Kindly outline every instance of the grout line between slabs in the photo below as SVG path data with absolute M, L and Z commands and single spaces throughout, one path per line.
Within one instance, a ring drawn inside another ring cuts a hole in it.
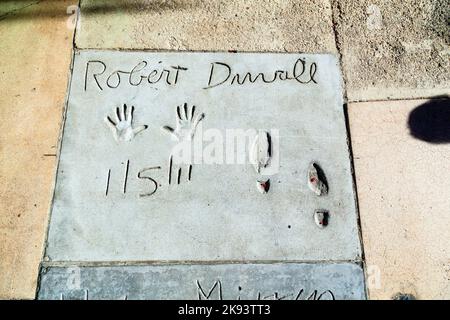
M 78 22 L 79 16 L 79 10 L 78 12 L 75 27 L 72 37 L 72 41 L 71 60 L 69 65 L 68 74 L 66 93 L 61 113 L 61 118 L 59 134 L 57 143 L 56 158 L 56 165 L 53 172 L 53 182 L 49 210 L 47 213 L 47 218 L 45 230 L 45 236 L 43 245 L 43 249 L 41 253 L 41 261 L 38 267 L 38 271 L 35 294 L 35 299 L 37 299 L 40 288 L 40 283 L 42 271 L 44 267 L 43 265 L 46 254 L 48 243 L 48 239 L 54 200 L 56 188 L 58 171 L 60 159 L 61 150 L 62 146 L 62 139 L 64 132 L 65 123 L 68 103 L 70 94 L 75 55 L 75 49 L 74 45 L 75 41 L 76 26 Z M 79 0 L 78 5 L 80 6 L 82 0 Z
M 208 266 L 213 265 L 261 265 L 292 264 L 318 264 L 322 265 L 343 264 L 351 264 L 362 265 L 362 260 L 217 260 L 213 261 L 203 260 L 172 260 L 168 261 L 160 260 L 150 260 L 148 261 L 58 261 L 42 262 L 42 268 L 57 268 L 80 267 L 124 267 L 147 266 L 172 266 L 195 265 L 204 265 Z
M 350 165 L 352 180 L 352 184 L 354 195 L 354 199 L 356 210 L 356 220 L 358 230 L 357 230 L 361 253 L 361 265 L 364 276 L 364 291 L 366 299 L 368 298 L 367 275 L 365 260 L 365 254 L 361 220 L 357 185 L 356 180 L 356 174 L 354 164 L 354 160 L 351 135 L 349 114 L 348 113 L 348 109 L 347 80 L 344 67 L 343 54 L 340 42 L 337 18 L 335 15 L 334 5 L 336 4 L 337 15 L 340 13 L 340 4 L 334 0 L 330 0 L 331 12 L 332 27 L 334 35 L 335 43 L 339 61 L 339 67 L 341 72 L 343 97 L 343 109 L 347 138 L 347 145 L 349 156 Z

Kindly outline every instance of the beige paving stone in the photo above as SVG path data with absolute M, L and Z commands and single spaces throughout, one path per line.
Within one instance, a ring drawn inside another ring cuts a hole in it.
M 77 1 L 42 1 L 9 14 L 2 3 L 0 12 L 8 14 L 0 19 L 0 133 L 0 234 L 0 298 L 27 299 L 34 298 L 39 263 L 41 259 L 50 203 L 53 189 L 56 160 L 55 156 L 70 66 L 73 31 L 67 27 L 67 7 Z M 8 1 L 9 9 L 15 9 L 12 2 Z M 26 5 L 27 1 L 15 1 Z
M 332 26 L 331 6 L 328 0 L 313 1 L 275 0 L 252 1 L 248 0 L 213 0 L 209 1 L 193 0 L 150 1 L 144 0 L 83 0 L 81 11 L 81 23 L 76 36 L 76 45 L 81 48 L 118 48 L 141 49 L 190 50 L 213 50 L 314 52 L 336 52 L 334 34 Z
M 429 105 L 416 109 L 428 100 L 353 103 L 349 105 L 349 118 L 365 255 L 367 265 L 369 294 L 371 299 L 389 299 L 398 292 L 412 294 L 419 299 L 450 299 L 450 198 L 447 193 L 450 188 L 450 127 L 441 125 L 445 122 L 450 123 L 449 99 L 445 103 L 445 107 L 435 108 Z M 411 130 L 408 125 L 410 114 L 414 110 L 413 124 L 421 126 L 421 130 Z M 377 269 L 381 275 L 380 287 L 377 287 Z M 428 139 L 440 133 L 441 139 Z M 420 140 L 414 136 L 425 137 L 427 141 Z M 434 141 L 442 143 L 426 142 Z M 419 117 L 424 115 L 428 118 Z
M 448 24 L 449 13 L 447 0 L 397 0 L 393 1 L 377 0 L 333 0 L 334 19 L 336 23 L 338 45 L 342 54 L 344 73 L 347 83 L 347 93 L 349 101 L 363 101 L 410 98 L 426 98 L 450 92 L 450 47 L 450 34 Z

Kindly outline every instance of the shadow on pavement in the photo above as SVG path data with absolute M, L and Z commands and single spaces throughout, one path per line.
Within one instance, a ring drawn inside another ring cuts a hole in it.
M 411 135 L 416 138 L 431 143 L 439 144 L 442 143 L 450 143 L 450 99 L 448 95 L 434 97 L 421 105 L 412 110 L 409 116 L 408 123 Z

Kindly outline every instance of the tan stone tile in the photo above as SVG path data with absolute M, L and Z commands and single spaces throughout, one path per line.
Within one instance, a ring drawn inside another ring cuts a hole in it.
M 342 54 L 344 73 L 346 80 L 348 97 L 349 101 L 361 101 L 412 98 L 425 98 L 450 92 L 450 50 L 449 46 L 450 42 L 448 24 L 448 2 L 444 0 L 396 0 L 392 1 L 376 0 L 348 0 L 342 1 L 332 0 L 334 16 L 336 23 L 338 45 Z
M 277 0 L 252 1 L 246 0 L 233 0 L 229 1 L 217 0 L 206 1 L 196 0 L 151 1 L 141 0 L 84 0 L 81 6 L 81 24 L 76 36 L 76 45 L 81 48 L 121 48 L 144 49 L 189 50 L 227 50 L 250 51 L 329 52 L 336 52 L 331 13 L 331 6 L 328 0 L 313 1 Z
M 444 121 L 450 123 L 449 100 L 446 101 L 446 112 L 434 112 L 433 106 L 419 107 L 428 100 L 403 101 L 353 103 L 349 105 L 349 118 L 363 238 L 366 262 L 369 269 L 369 296 L 373 299 L 388 299 L 398 292 L 414 294 L 419 299 L 450 298 L 450 195 L 450 127 L 442 127 Z M 412 130 L 408 124 L 410 115 L 415 109 L 414 124 L 418 124 L 432 134 L 440 133 L 446 143 L 430 143 L 414 136 L 428 137 L 416 129 Z M 381 272 L 381 284 L 379 288 L 370 285 L 376 274 L 376 266 Z M 440 122 L 438 126 L 432 124 L 429 119 Z M 429 120 L 417 116 L 425 115 Z
M 66 8 L 76 1 L 42 1 L 37 4 L 18 10 L 0 20 L 0 120 L 0 182 L 0 265 L 0 298 L 29 299 L 35 295 L 38 268 L 42 254 L 48 216 L 49 206 L 51 201 L 56 163 L 55 155 L 66 92 L 71 55 L 73 32 L 67 25 Z

